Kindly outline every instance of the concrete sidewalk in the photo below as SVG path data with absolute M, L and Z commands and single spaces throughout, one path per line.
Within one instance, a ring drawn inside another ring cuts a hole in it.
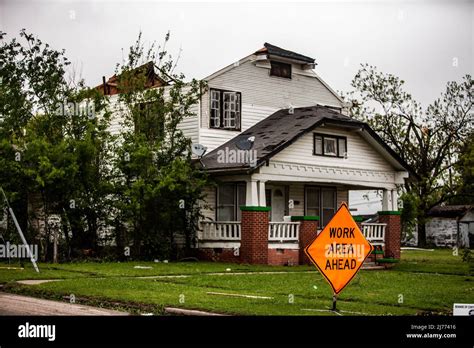
M 129 313 L 83 305 L 48 300 L 0 292 L 0 315 L 6 316 L 7 315 L 32 316 L 53 315 L 78 316 L 85 316 L 89 315 L 96 316 L 117 316 L 129 315 Z

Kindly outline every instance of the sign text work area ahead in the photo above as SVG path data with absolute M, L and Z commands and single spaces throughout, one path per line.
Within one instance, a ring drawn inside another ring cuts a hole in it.
M 343 203 L 329 223 L 325 227 L 315 240 L 306 247 L 305 251 L 308 256 L 328 281 L 337 295 L 348 283 L 349 283 L 359 270 L 367 256 L 372 252 L 373 247 L 365 238 L 352 217 L 345 203 Z

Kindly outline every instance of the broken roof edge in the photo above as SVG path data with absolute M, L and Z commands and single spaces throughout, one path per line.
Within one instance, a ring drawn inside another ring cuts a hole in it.
M 294 60 L 308 64 L 316 64 L 314 58 L 305 55 L 292 51 L 288 50 L 272 44 L 265 42 L 264 44 L 264 48 L 259 50 L 255 52 L 255 54 L 264 53 L 278 57 L 290 59 Z

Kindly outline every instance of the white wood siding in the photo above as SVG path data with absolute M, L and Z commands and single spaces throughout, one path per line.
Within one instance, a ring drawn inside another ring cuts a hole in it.
M 119 96 L 115 95 L 109 97 L 109 103 L 108 108 L 112 115 L 111 117 L 110 124 L 108 128 L 111 134 L 116 135 L 117 135 L 124 132 L 124 129 L 122 123 L 124 120 L 123 110 L 121 110 L 121 107 L 118 101 L 118 97 Z
M 394 169 L 391 165 L 356 132 L 351 132 L 343 130 L 326 127 L 320 127 L 309 133 L 304 135 L 291 145 L 274 156 L 271 160 L 276 161 L 301 164 L 306 164 L 333 167 L 363 169 L 381 171 L 393 171 Z M 347 137 L 347 159 L 325 156 L 319 156 L 313 155 L 313 133 L 318 133 L 338 135 Z
M 199 108 L 198 104 L 194 104 L 196 105 L 191 106 L 190 111 L 195 115 L 186 117 L 178 124 L 177 128 L 181 130 L 185 136 L 191 139 L 192 143 L 199 143 L 199 127 L 198 114 Z

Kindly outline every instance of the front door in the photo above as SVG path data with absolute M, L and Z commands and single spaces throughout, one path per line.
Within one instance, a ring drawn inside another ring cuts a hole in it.
M 285 210 L 285 187 L 283 186 L 276 186 L 272 188 L 271 213 L 271 220 L 275 222 L 283 221 L 284 220 Z

